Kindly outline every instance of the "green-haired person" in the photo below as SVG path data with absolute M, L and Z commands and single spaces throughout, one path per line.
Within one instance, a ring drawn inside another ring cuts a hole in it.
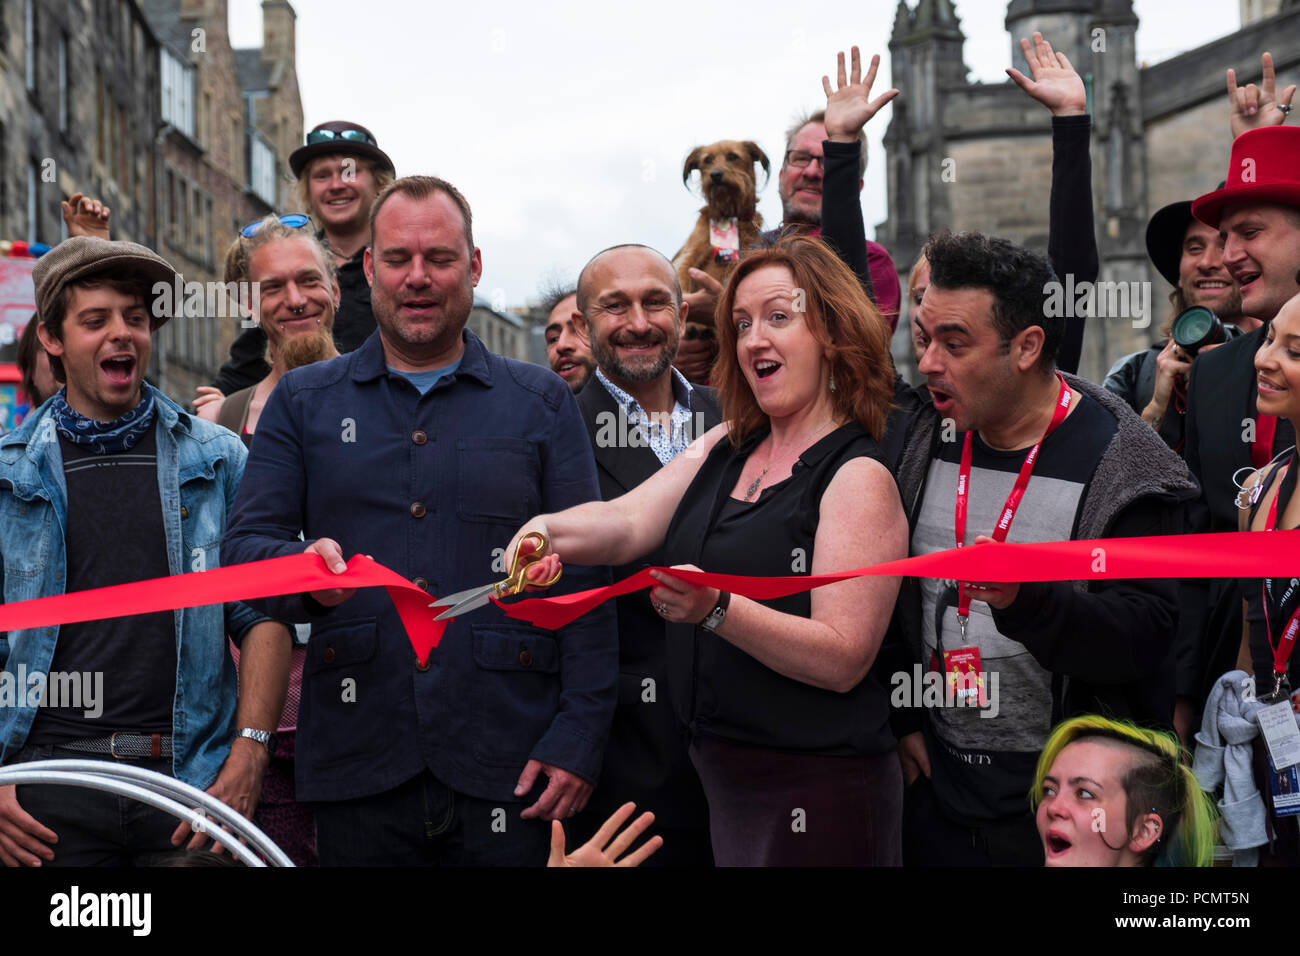
M 1055 727 L 1038 760 L 1031 797 L 1047 866 L 1209 866 L 1212 862 L 1214 841 L 1214 808 L 1208 796 L 1200 789 L 1190 768 L 1181 759 L 1181 747 L 1173 735 L 1098 716 L 1075 717 Z

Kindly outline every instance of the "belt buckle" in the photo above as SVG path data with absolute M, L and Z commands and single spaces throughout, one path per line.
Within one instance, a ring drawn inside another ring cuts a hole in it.
M 116 739 L 120 732 L 113 732 L 110 736 L 110 755 L 116 759 L 128 759 L 127 755 L 120 755 L 116 753 L 115 748 Z

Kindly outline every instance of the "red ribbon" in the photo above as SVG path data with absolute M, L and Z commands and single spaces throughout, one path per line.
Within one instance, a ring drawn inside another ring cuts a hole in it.
M 1300 576 L 1300 533 L 1300 529 L 1260 535 L 1249 531 L 1036 543 L 1007 543 L 971 545 L 836 574 L 752 577 L 660 568 L 688 582 L 717 588 L 757 600 L 775 598 L 859 576 L 890 575 L 988 582 L 1015 582 L 1104 579 Z M 525 600 L 502 607 L 506 615 L 550 630 L 562 627 L 607 599 L 655 584 L 646 569 L 609 587 L 549 598 Z
M 759 600 L 780 597 L 859 576 L 910 576 L 994 582 L 1164 578 L 1300 576 L 1300 533 L 1299 529 L 1262 534 L 1242 532 L 1030 543 L 980 544 L 833 574 L 759 577 L 659 568 L 687 581 Z M 305 553 L 251 563 L 0 605 L 0 632 L 337 588 L 386 587 L 419 660 L 425 663 L 442 637 L 446 622 L 433 621 L 438 609 L 428 607 L 433 598 L 401 575 L 360 554 L 352 557 L 344 574 L 330 573 L 319 554 Z M 559 596 L 499 604 L 506 616 L 552 630 L 565 626 L 608 599 L 655 584 L 647 568 L 610 586 Z
M 433 621 L 436 611 L 427 607 L 433 598 L 404 577 L 363 555 L 355 555 L 348 563 L 348 571 L 334 575 L 316 553 L 303 553 L 267 560 L 0 605 L 0 632 L 125 616 L 337 588 L 386 587 L 419 660 L 424 663 L 441 639 L 446 623 Z

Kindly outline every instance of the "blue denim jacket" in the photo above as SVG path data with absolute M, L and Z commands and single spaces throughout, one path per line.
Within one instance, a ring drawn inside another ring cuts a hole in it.
M 46 405 L 0 440 L 0 584 L 5 604 L 64 593 L 66 562 L 64 539 L 67 513 L 66 488 L 60 444 Z M 240 438 L 222 427 L 193 417 L 154 389 L 159 487 L 171 574 L 219 567 L 221 535 L 241 477 L 246 453 Z M 178 661 L 173 717 L 173 772 L 178 779 L 204 790 L 212 784 L 233 740 L 237 698 L 236 677 L 226 638 L 227 633 L 237 641 L 264 616 L 239 602 L 174 611 Z M 14 674 L 23 665 L 27 675 L 47 673 L 55 651 L 59 626 L 10 631 L 8 660 L 2 665 Z M 0 706 L 0 764 L 12 758 L 24 745 L 37 711 L 31 706 Z M 104 727 L 106 734 L 125 728 Z
M 299 530 L 310 540 L 327 537 L 339 542 L 345 557 L 365 553 L 438 596 L 504 579 L 503 549 L 527 518 L 600 498 L 593 456 L 585 425 L 568 387 L 548 369 L 496 356 L 467 330 L 462 363 L 423 396 L 403 377 L 388 371 L 378 332 L 351 354 L 291 371 L 281 379 L 261 414 L 245 475 L 223 544 L 229 564 L 302 552 Z M 618 644 L 614 606 L 609 602 L 559 631 L 545 631 L 506 617 L 492 604 L 452 621 L 425 669 L 421 670 L 391 600 L 382 588 L 368 588 L 315 617 L 300 595 L 254 602 L 280 620 L 312 621 L 296 742 L 297 795 L 306 800 L 343 800 L 385 792 L 428 768 L 447 786 L 479 798 L 513 802 L 513 788 L 527 760 L 533 758 L 596 781 L 616 701 Z M 566 565 L 555 594 L 608 584 L 608 569 Z

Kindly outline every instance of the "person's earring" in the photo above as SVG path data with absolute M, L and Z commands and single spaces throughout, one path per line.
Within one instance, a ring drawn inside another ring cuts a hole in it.
M 831 372 L 829 380 L 829 391 L 833 393 L 836 391 L 836 387 L 833 372 Z

